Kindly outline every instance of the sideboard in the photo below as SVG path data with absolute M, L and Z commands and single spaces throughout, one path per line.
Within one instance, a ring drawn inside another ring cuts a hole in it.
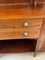
M 35 38 L 39 38 L 37 39 L 37 44 L 36 44 L 36 47 L 34 52 L 34 56 L 36 56 L 36 52 L 38 52 L 41 48 L 43 44 L 44 41 L 44 38 L 45 38 L 45 7 L 39 6 L 38 7 L 36 6 L 34 7 L 32 6 L 32 3 L 30 4 L 30 2 L 26 0 L 26 3 L 24 3 L 23 1 L 25 1 L 25 0 L 20 0 L 21 1 L 17 0 L 17 2 L 14 0 L 13 1 L 12 0 L 10 1 L 11 0 L 5 1 L 5 0 L 0 0 L 0 40 L 6 40 L 6 39 L 23 39 L 23 38 L 32 38 L 35 39 Z M 18 2 L 21 2 L 21 3 L 18 3 Z M 31 1 L 31 0 L 30 1 Z M 23 3 L 22 2 L 23 2 Z

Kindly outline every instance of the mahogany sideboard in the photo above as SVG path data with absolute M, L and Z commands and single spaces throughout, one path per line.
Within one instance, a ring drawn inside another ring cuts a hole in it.
M 32 1 L 30 0 L 26 1 L 28 0 L 16 0 L 18 1 L 12 0 L 14 1 L 10 0 L 6 1 L 4 0 L 0 0 L 0 40 L 13 39 L 17 39 L 30 38 L 35 38 L 33 39 L 38 38 L 37 41 L 36 47 L 35 50 L 34 56 L 36 56 L 36 52 L 40 50 L 43 44 L 45 36 L 45 7 L 38 7 L 34 6 L 36 7 L 31 7 L 32 3 Z M 29 3 L 29 1 L 30 1 L 30 2 Z M 26 3 L 25 4 L 25 2 L 26 2 Z

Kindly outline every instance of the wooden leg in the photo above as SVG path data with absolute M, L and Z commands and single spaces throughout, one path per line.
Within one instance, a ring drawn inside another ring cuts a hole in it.
M 38 52 L 41 48 L 43 44 L 45 36 L 45 19 L 43 19 L 43 20 L 40 33 L 39 38 L 38 38 L 35 50 L 35 52 Z M 36 53 L 34 53 L 34 56 L 36 56 Z
M 33 57 L 36 57 L 36 52 L 34 52 Z

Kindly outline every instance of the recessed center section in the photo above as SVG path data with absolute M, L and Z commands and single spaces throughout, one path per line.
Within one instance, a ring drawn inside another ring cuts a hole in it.
M 17 39 L 15 40 L 4 40 L 0 41 L 0 53 L 14 53 L 27 52 L 33 52 L 35 49 L 36 44 L 36 40 L 30 39 Z

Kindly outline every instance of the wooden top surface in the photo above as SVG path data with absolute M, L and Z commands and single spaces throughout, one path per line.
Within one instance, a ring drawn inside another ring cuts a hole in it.
M 11 3 L 28 3 L 32 1 L 33 0 L 0 0 L 0 4 L 4 4 Z
M 19 7 L 17 4 L 17 6 L 14 4 L 10 5 L 12 4 L 0 4 L 0 20 L 5 20 L 14 19 L 12 20 L 19 19 L 23 19 L 36 18 L 45 18 L 45 7 L 32 8 L 28 5 L 28 7 L 22 3 L 22 6 Z M 24 5 L 24 6 L 23 7 L 23 5 Z M 26 6 L 26 7 L 25 8 L 25 6 Z

